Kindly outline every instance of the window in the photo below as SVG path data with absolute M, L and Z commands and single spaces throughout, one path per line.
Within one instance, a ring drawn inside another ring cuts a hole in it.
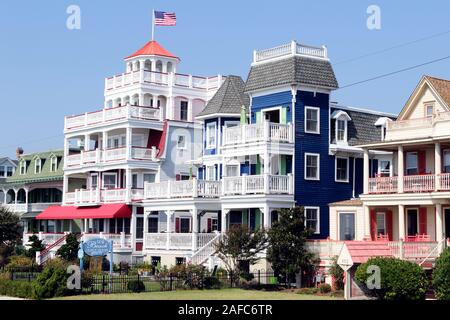
M 319 224 L 319 208 L 317 207 L 305 207 L 305 225 L 307 229 L 313 230 L 315 234 L 316 234 L 320 233 Z
M 35 158 L 35 174 L 39 174 L 41 171 L 42 162 L 41 159 L 37 158 L 36 160 Z
M 126 136 L 124 135 L 120 135 L 122 136 L 116 136 L 110 137 L 108 138 L 107 147 L 108 149 L 112 149 L 119 148 L 125 146 L 126 146 Z
M 98 174 L 92 174 L 91 177 L 91 181 L 90 183 L 91 189 L 97 189 L 98 187 Z
M 146 182 L 150 183 L 154 183 L 155 181 L 155 174 L 145 174 L 144 172 L 143 177 L 144 184 Z
M 7 177 L 8 177 L 12 176 L 14 171 L 14 167 L 10 166 L 8 166 L 7 168 L 7 172 L 6 170 Z
M 377 212 L 376 215 L 377 234 L 378 235 L 386 235 L 385 213 L 383 212 Z
M 117 186 L 116 180 L 117 182 L 117 177 L 116 173 L 104 173 L 103 176 L 103 188 L 108 189 L 115 189 Z
M 214 122 L 210 123 L 208 123 L 206 129 L 206 148 L 209 149 L 214 149 L 216 146 L 216 123 Z
M 408 152 L 406 155 L 406 171 L 407 175 L 414 175 L 418 174 L 418 156 L 417 152 Z
M 56 172 L 57 170 L 57 158 L 58 157 L 54 156 L 52 158 L 51 156 L 50 165 L 50 171 L 52 172 Z
M 345 241 L 350 241 L 355 239 L 355 215 L 352 213 L 340 213 L 339 216 L 339 227 L 340 239 L 338 240 Z
M 179 228 L 180 228 L 178 232 L 183 233 L 190 233 L 190 218 L 184 217 L 180 217 L 179 220 L 179 224 L 180 222 Z
M 133 189 L 137 189 L 138 187 L 138 175 L 136 174 L 132 174 L 132 187 Z
M 186 258 L 184 257 L 176 257 L 175 260 L 175 264 L 178 265 L 182 265 L 186 264 Z
M 339 182 L 348 182 L 349 180 L 348 172 L 349 170 L 349 160 L 348 158 L 336 157 L 336 162 L 335 160 L 336 167 L 335 176 L 335 180 Z
M 229 177 L 234 177 L 239 176 L 239 166 L 237 165 L 228 165 L 226 168 L 226 176 Z
M 443 168 L 445 173 L 450 173 L 450 150 L 444 150 L 443 163 Z
M 181 101 L 180 104 L 180 120 L 187 121 L 188 119 L 188 102 L 186 101 Z
M 136 220 L 136 239 L 143 239 L 144 231 L 144 221 L 143 217 L 137 217 Z
M 159 220 L 157 216 L 155 217 L 150 216 L 148 219 L 148 233 L 158 233 L 158 220 Z
M 216 180 L 216 170 L 215 166 L 207 166 L 206 169 L 206 180 L 212 181 Z
M 347 140 L 347 121 L 342 119 L 338 119 L 337 121 L 336 119 L 336 138 L 337 142 L 346 142 Z
M 180 135 L 179 137 L 178 135 L 177 142 L 177 149 L 181 150 L 185 150 L 186 148 L 186 139 L 184 135 Z
M 378 165 L 378 172 L 379 176 L 384 177 L 389 177 L 390 175 L 390 161 L 388 160 L 379 160 Z
M 0 177 L 4 177 L 6 173 L 5 168 L 4 166 L 0 166 Z
M 225 121 L 225 127 L 229 128 L 239 126 L 240 122 L 238 121 Z
M 211 231 L 218 231 L 218 219 L 216 218 L 212 218 L 211 221 Z
M 319 165 L 320 156 L 319 154 L 315 154 L 305 153 L 305 174 L 304 178 L 307 180 L 319 180 L 320 178 L 320 163 Z
M 320 132 L 320 126 L 319 121 L 320 109 L 315 107 L 305 107 L 305 132 L 310 133 L 319 134 Z
M 144 135 L 140 134 L 133 134 L 132 137 L 132 146 L 137 147 L 144 147 L 146 146 L 145 143 Z
M 426 105 L 426 117 L 432 117 L 434 112 L 434 106 L 432 105 Z

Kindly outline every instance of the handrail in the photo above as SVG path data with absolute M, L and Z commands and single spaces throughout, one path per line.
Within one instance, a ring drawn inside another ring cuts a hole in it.
M 222 234 L 221 233 L 217 233 L 217 235 L 194 253 L 190 258 L 192 263 L 194 259 L 194 258 L 198 256 L 211 246 L 217 239 L 221 237 Z M 203 263 L 206 259 L 201 260 L 203 261 L 197 261 L 196 264 L 200 264 Z M 210 255 L 214 253 L 214 251 L 210 254 L 208 255 Z
M 440 240 L 435 247 L 431 250 L 430 251 L 428 255 L 419 263 L 419 266 L 423 266 L 421 265 L 426 262 L 431 256 L 433 254 L 434 254 L 437 249 L 439 249 L 440 245 L 446 241 L 446 238 L 445 238 L 441 240 Z

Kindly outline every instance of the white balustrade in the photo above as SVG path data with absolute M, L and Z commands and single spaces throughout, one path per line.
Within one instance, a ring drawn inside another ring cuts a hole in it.
M 419 175 L 405 176 L 404 179 L 404 192 L 430 192 L 435 190 L 435 175 L 433 174 L 428 174 L 426 175 Z
M 258 194 L 293 194 L 293 182 L 292 175 L 246 175 L 248 176 L 230 177 L 222 177 L 224 189 L 223 194 L 226 195 Z
M 391 248 L 391 253 L 394 257 L 406 260 L 410 260 L 415 261 L 421 260 L 425 258 L 437 258 L 439 255 L 439 250 L 434 250 L 439 243 L 433 241 L 425 242 L 415 242 L 395 241 L 391 241 L 386 243 Z
M 113 161 L 122 160 L 126 159 L 127 148 L 125 147 L 121 147 L 119 148 L 107 149 L 104 151 L 105 157 L 105 161 Z
M 444 174 L 440 174 L 437 176 L 439 183 L 438 182 L 439 190 L 445 191 L 449 191 L 450 189 L 450 173 L 442 173 Z
M 369 193 L 373 194 L 382 193 L 396 193 L 398 189 L 398 177 L 377 177 L 375 178 L 370 178 L 369 181 Z
M 232 127 L 225 127 L 223 131 L 223 146 L 256 142 L 265 142 L 292 143 L 294 142 L 292 124 L 284 124 L 264 122 L 257 124 L 251 124 Z
M 67 204 L 71 204 L 76 203 L 77 199 L 76 198 L 76 192 L 67 192 L 65 195 L 65 203 Z
M 220 196 L 220 189 L 221 185 L 220 181 L 215 181 L 197 180 L 197 195 L 200 197 L 208 197 L 215 198 Z
M 150 160 L 155 161 L 158 150 L 155 148 L 134 147 L 132 147 L 132 148 L 131 153 L 131 157 L 136 160 Z
M 82 153 L 82 163 L 84 164 L 91 163 L 95 163 L 99 161 L 97 150 L 92 150 L 94 151 L 87 151 Z
M 81 154 L 76 154 L 72 155 L 69 155 L 65 157 L 64 162 L 66 167 L 77 166 L 81 165 Z
M 191 233 L 171 233 L 169 239 L 169 247 L 172 249 L 191 249 L 192 247 L 192 238 L 193 234 Z
M 101 197 L 103 202 L 121 202 L 125 201 L 126 195 L 126 189 L 105 189 L 101 191 Z
M 195 88 L 203 89 L 207 89 L 208 87 L 207 78 L 203 77 L 192 76 L 192 86 Z
M 255 51 L 254 56 L 254 63 L 283 56 L 291 55 L 295 54 L 315 57 L 320 58 L 327 58 L 327 49 L 324 47 L 316 47 L 305 45 L 299 44 L 294 41 L 290 43 L 278 46 L 271 48 Z
M 156 183 L 144 183 L 144 195 L 146 199 L 182 198 L 203 197 L 210 197 L 215 198 L 220 196 L 220 181 L 209 181 L 193 179 L 192 180 L 174 181 L 167 181 Z
M 189 75 L 181 74 L 175 74 L 175 78 L 174 83 L 176 86 L 186 87 L 190 87 L 190 80 L 189 82 L 190 77 Z
M 331 259 L 335 257 L 339 256 L 340 253 L 344 244 L 344 241 L 322 240 L 311 240 L 306 242 L 306 248 L 311 252 L 315 254 L 322 259 Z
M 144 199 L 144 189 L 132 189 L 131 192 L 131 196 L 132 200 L 140 200 Z
M 291 180 L 292 180 L 291 176 L 281 175 L 270 175 L 269 177 L 270 185 L 269 189 L 271 193 L 289 194 L 291 190 L 290 191 L 291 185 Z
M 145 236 L 145 248 L 148 249 L 166 249 L 167 245 L 167 234 L 163 233 L 147 233 Z

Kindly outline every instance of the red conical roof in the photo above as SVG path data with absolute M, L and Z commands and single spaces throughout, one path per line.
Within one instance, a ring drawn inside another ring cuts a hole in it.
M 125 58 L 126 59 L 127 59 L 139 56 L 144 56 L 153 55 L 179 59 L 177 57 L 162 47 L 160 44 L 153 40 L 152 40 L 147 43 L 140 49 L 131 55 Z

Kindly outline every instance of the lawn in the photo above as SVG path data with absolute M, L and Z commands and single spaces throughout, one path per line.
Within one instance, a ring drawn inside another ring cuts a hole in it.
M 298 294 L 291 292 L 274 292 L 238 289 L 221 289 L 219 290 L 186 290 L 163 292 L 130 293 L 118 294 L 106 294 L 90 295 L 74 296 L 61 298 L 57 298 L 57 300 L 342 300 L 342 298 L 337 297 L 310 295 Z

